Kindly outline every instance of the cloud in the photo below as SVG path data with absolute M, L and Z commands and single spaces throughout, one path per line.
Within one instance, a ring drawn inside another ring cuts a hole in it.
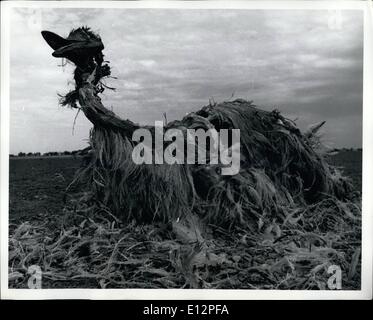
M 163 112 L 167 113 L 168 120 L 181 118 L 187 112 L 200 109 L 212 97 L 217 101 L 228 100 L 231 96 L 247 98 L 265 109 L 279 108 L 286 116 L 299 119 L 298 123 L 303 130 L 310 123 L 326 120 L 325 139 L 337 146 L 361 146 L 363 45 L 363 26 L 362 13 L 358 11 L 342 11 L 340 28 L 330 28 L 330 11 L 279 10 L 275 11 L 257 10 L 97 9 L 15 9 L 11 17 L 11 152 L 73 149 L 84 146 L 91 125 L 83 116 L 79 116 L 74 137 L 71 130 L 75 112 L 57 107 L 57 93 L 63 93 L 72 88 L 72 66 L 58 67 L 61 61 L 51 57 L 51 50 L 40 35 L 40 30 L 50 30 L 66 36 L 71 28 L 88 25 L 100 34 L 105 45 L 105 59 L 109 60 L 112 67 L 112 74 L 119 79 L 107 79 L 107 84 L 118 90 L 104 92 L 103 103 L 121 116 L 143 124 L 151 124 L 163 118 Z

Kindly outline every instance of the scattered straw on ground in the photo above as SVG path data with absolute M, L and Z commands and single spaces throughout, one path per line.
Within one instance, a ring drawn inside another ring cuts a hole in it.
M 13 288 L 27 288 L 29 266 L 36 265 L 42 269 L 42 288 L 147 288 L 282 289 L 327 289 L 328 269 L 332 264 L 341 267 L 343 279 L 342 283 L 343 289 L 360 289 L 360 263 L 361 229 L 360 207 L 357 203 L 340 201 L 332 197 L 312 206 L 288 212 L 286 220 L 281 225 L 274 223 L 265 227 L 259 223 L 253 230 L 235 228 L 234 232 L 212 225 L 202 226 L 197 218 L 192 217 L 185 222 L 156 223 L 145 225 L 135 223 L 121 224 L 107 209 L 96 204 L 89 207 L 88 194 L 83 194 L 84 201 L 72 201 L 60 216 L 45 217 L 10 227 L 9 250 L 9 286 Z

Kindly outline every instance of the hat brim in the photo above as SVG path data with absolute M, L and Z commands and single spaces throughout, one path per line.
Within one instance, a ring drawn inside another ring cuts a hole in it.
M 65 57 L 75 52 L 79 52 L 80 54 L 91 53 L 95 53 L 98 51 L 103 50 L 104 46 L 103 46 L 102 42 L 80 41 L 74 41 L 66 45 L 55 50 L 52 54 L 55 57 Z
M 62 47 L 66 46 L 71 43 L 70 41 L 65 39 L 58 35 L 52 32 L 48 31 L 42 31 L 41 33 L 43 37 L 50 47 L 54 50 L 56 50 Z

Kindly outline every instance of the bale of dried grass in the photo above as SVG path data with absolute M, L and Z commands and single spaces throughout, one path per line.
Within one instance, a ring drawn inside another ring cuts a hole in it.
M 96 121 L 91 133 L 92 158 L 88 166 L 82 169 L 81 176 L 85 179 L 90 190 L 94 192 L 97 200 L 103 204 L 124 221 L 135 219 L 140 222 L 161 221 L 174 221 L 194 212 L 210 223 L 231 227 L 236 224 L 249 227 L 257 224 L 260 219 L 266 223 L 275 219 L 283 222 L 286 217 L 286 212 L 292 208 L 317 202 L 326 196 L 335 196 L 341 199 L 347 199 L 352 191 L 348 181 L 339 175 L 337 170 L 328 164 L 321 153 L 315 147 L 315 133 L 302 134 L 295 124 L 281 115 L 278 111 L 268 112 L 256 108 L 251 102 L 240 99 L 235 101 L 206 106 L 199 111 L 188 115 L 183 120 L 170 123 L 163 130 L 173 128 L 184 129 L 240 129 L 241 137 L 241 171 L 235 176 L 222 176 L 217 172 L 221 165 L 184 165 L 152 164 L 136 165 L 131 157 L 134 144 L 128 131 L 105 125 Z M 92 100 L 85 100 L 82 107 L 91 119 L 100 116 L 92 107 Z M 128 128 L 137 128 L 130 120 L 125 120 Z M 153 133 L 155 128 L 149 127 Z

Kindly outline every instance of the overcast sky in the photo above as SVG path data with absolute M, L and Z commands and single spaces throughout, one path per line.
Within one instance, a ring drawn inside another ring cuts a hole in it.
M 363 27 L 362 13 L 358 11 L 342 11 L 340 25 L 335 26 L 330 11 L 317 11 L 281 10 L 275 11 L 241 10 L 99 9 L 14 9 L 11 19 L 11 37 L 10 104 L 11 110 L 10 153 L 74 150 L 85 147 L 91 125 L 82 113 L 78 116 L 73 136 L 72 128 L 76 111 L 59 107 L 57 93 L 65 93 L 72 88 L 72 66 L 59 67 L 62 61 L 51 56 L 52 50 L 43 40 L 39 31 L 49 30 L 66 37 L 71 28 L 87 25 L 100 34 L 105 46 L 104 53 L 112 68 L 112 74 L 119 79 L 108 79 L 107 84 L 117 88 L 115 92 L 107 90 L 103 97 L 104 104 L 122 117 L 141 123 L 152 124 L 157 120 L 162 120 L 165 111 L 169 120 L 181 118 L 188 112 L 196 110 L 208 103 L 210 97 L 219 102 L 235 97 L 253 100 L 256 105 L 268 110 L 276 108 L 289 118 L 296 119 L 299 126 L 304 130 L 310 124 L 325 120 L 324 140 L 330 147 L 360 147 L 362 142 Z

